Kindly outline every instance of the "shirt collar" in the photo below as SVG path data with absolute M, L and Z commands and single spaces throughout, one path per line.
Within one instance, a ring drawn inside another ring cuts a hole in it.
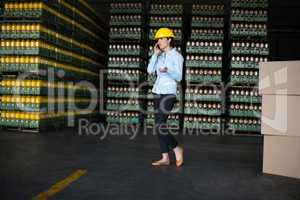
M 170 54 L 175 51 L 176 51 L 176 47 L 172 47 L 172 49 L 167 53 Z M 161 54 L 164 56 L 167 54 L 164 52 Z

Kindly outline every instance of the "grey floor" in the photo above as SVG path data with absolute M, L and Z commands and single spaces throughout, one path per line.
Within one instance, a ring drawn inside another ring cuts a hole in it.
M 203 200 L 224 199 L 279 200 L 300 200 L 300 180 L 283 177 L 262 174 L 262 137 L 238 137 L 198 136 L 179 136 L 180 141 L 184 144 L 186 156 L 184 167 L 177 169 L 174 164 L 168 167 L 156 168 L 151 166 L 151 161 L 157 159 L 159 155 L 159 150 L 156 136 L 140 134 L 135 140 L 130 140 L 128 136 L 111 136 L 102 141 L 96 136 L 78 136 L 75 129 L 48 132 L 44 134 L 22 134 L 0 130 L 0 200 L 15 200 L 29 199 L 46 190 L 52 185 L 66 177 L 78 169 L 87 169 L 87 174 L 50 199 L 57 200 L 73 200 L 118 199 L 122 200 L 135 199 L 151 200 L 156 199 L 199 199 Z

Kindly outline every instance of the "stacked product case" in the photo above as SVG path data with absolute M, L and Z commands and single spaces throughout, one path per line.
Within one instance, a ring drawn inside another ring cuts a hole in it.
M 144 4 L 139 1 L 127 1 L 129 2 L 111 3 L 110 6 L 110 22 L 109 45 L 109 54 L 106 80 L 107 88 L 105 101 L 107 114 L 106 119 L 107 123 L 128 124 L 140 124 L 143 120 L 143 113 L 145 103 L 144 90 L 141 86 L 145 78 L 147 52 L 143 44 L 145 39 L 145 35 L 144 26 L 145 20 L 143 16 L 144 12 Z
M 222 75 L 223 59 L 224 23 L 224 5 L 220 4 L 192 4 L 191 29 L 191 35 L 186 46 L 186 64 L 185 79 L 186 83 L 185 94 L 184 119 L 184 129 L 190 129 L 202 130 L 209 129 L 214 129 L 220 132 L 221 125 L 222 105 Z
M 268 1 L 265 0 L 261 1 L 256 0 L 252 1 L 242 0 L 233 0 L 231 3 L 231 22 L 230 26 L 231 56 L 230 66 L 231 74 L 230 78 L 229 101 L 228 110 L 229 118 L 227 121 L 227 127 L 238 133 L 245 134 L 260 134 L 261 102 L 261 97 L 258 93 L 258 70 L 259 62 L 265 62 L 268 60 L 269 50 L 267 38 L 267 31 Z
M 90 118 L 98 114 L 98 97 L 99 84 L 98 75 L 99 69 L 105 65 L 106 59 L 105 53 L 107 32 L 104 27 L 99 25 L 99 17 L 91 6 L 84 1 L 67 0 L 53 1 L 16 1 L 8 0 L 3 2 L 1 26 L 1 45 L 0 49 L 1 59 L 0 69 L 1 73 L 0 91 L 1 97 L 0 110 L 1 108 L 0 126 L 7 128 L 13 128 L 37 132 L 48 127 L 74 125 L 70 120 L 86 117 Z M 82 84 L 82 81 L 87 81 L 92 84 Z M 102 51 L 98 46 L 102 46 Z M 91 94 L 95 94 L 93 99 Z M 94 105 L 89 107 L 90 103 Z

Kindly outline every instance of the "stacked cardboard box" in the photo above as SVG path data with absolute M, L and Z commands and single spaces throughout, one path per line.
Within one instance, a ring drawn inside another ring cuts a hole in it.
M 300 178 L 300 125 L 299 120 L 300 106 L 300 61 L 285 61 L 283 62 L 270 62 L 260 63 L 260 74 L 259 91 L 262 96 L 262 121 L 261 130 L 264 137 L 264 145 L 263 168 L 264 173 Z

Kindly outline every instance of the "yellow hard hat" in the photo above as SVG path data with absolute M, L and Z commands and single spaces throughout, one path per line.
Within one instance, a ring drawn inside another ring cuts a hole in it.
M 171 29 L 167 28 L 161 28 L 156 32 L 155 36 L 155 40 L 162 38 L 169 38 L 167 37 L 173 38 L 175 37 L 173 31 Z

